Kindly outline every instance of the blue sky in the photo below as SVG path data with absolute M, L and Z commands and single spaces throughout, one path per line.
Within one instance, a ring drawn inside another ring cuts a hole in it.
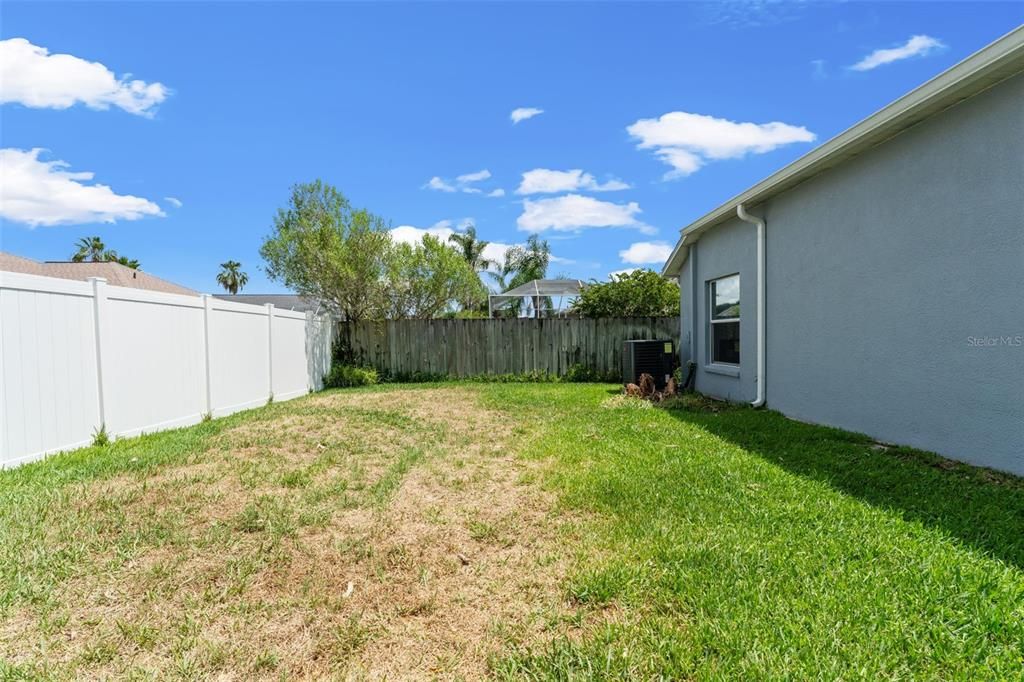
M 213 291 L 219 262 L 239 259 L 250 276 L 248 294 L 283 290 L 263 276 L 258 248 L 293 183 L 321 178 L 392 223 L 406 239 L 429 227 L 442 234 L 472 220 L 481 237 L 503 245 L 521 242 L 534 231 L 549 239 L 558 261 L 551 270 L 590 280 L 661 258 L 683 225 L 1024 22 L 1023 3 L 874 3 L 566 4 L 74 3 L 6 2 L 0 8 L 6 57 L 0 140 L 5 151 L 0 249 L 41 260 L 67 259 L 77 238 L 96 234 L 118 252 L 140 260 L 144 270 L 200 290 Z M 509 116 L 518 107 L 544 111 L 514 124 Z

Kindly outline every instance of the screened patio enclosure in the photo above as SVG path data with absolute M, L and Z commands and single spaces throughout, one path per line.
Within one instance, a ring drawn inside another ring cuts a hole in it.
M 584 285 L 582 281 L 575 279 L 537 279 L 498 294 L 491 294 L 488 301 L 490 317 L 560 317 L 568 314 L 575 299 L 580 293 Z

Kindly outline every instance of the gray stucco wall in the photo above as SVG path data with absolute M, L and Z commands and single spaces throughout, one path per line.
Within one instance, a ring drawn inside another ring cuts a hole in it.
M 756 240 L 751 238 L 753 227 L 735 218 L 704 235 L 690 252 L 681 281 L 683 300 L 683 347 L 689 340 L 691 356 L 684 356 L 684 362 L 690 359 L 697 363 L 696 387 L 702 392 L 733 401 L 752 401 L 756 393 L 755 374 L 756 346 L 756 318 L 753 314 L 756 297 Z M 733 274 L 739 274 L 741 307 L 740 326 L 740 367 L 730 372 L 728 368 L 716 368 L 710 363 L 708 330 L 705 322 L 709 306 L 708 281 Z M 687 297 L 691 306 L 695 306 L 696 315 L 688 314 Z
M 1024 474 L 1024 75 L 1018 75 L 909 129 L 897 137 L 753 209 L 767 219 L 767 405 L 797 419 L 864 432 L 880 440 L 918 447 L 976 464 Z M 755 338 L 755 229 L 736 220 L 705 233 L 695 246 L 681 275 L 684 337 L 698 329 L 691 350 L 699 367 L 697 389 L 735 401 L 754 398 Z M 708 373 L 705 364 L 705 281 L 730 272 L 741 273 L 741 366 L 738 378 Z

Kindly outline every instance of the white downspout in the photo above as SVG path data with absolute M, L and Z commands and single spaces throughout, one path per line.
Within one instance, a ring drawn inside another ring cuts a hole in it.
M 765 339 L 766 335 L 765 304 L 765 290 L 766 286 L 765 265 L 765 222 L 762 218 L 754 217 L 747 213 L 743 204 L 737 204 L 737 218 L 757 226 L 757 349 L 756 372 L 756 399 L 750 404 L 755 408 L 762 407 L 765 403 Z

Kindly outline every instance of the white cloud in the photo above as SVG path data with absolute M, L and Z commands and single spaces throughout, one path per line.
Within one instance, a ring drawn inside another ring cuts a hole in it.
M 494 271 L 499 271 L 505 260 L 508 251 L 514 245 L 500 242 L 489 242 L 483 251 L 484 258 L 491 261 L 496 264 L 489 270 Z
M 420 228 L 409 225 L 404 225 L 394 228 L 390 232 L 393 240 L 400 243 L 414 244 L 420 242 L 425 234 L 429 234 L 447 243 L 451 235 L 463 230 L 467 227 L 473 225 L 472 219 L 466 218 L 458 222 L 456 230 L 453 226 L 454 222 L 450 220 L 442 220 L 427 228 Z M 504 263 L 506 252 L 514 245 L 498 242 L 489 242 L 483 252 L 484 258 L 496 262 L 499 266 Z
M 158 205 L 144 198 L 114 193 L 109 186 L 98 184 L 84 184 L 94 178 L 94 172 L 68 172 L 68 164 L 62 161 L 41 161 L 37 158 L 43 150 L 38 148 L 27 151 L 9 148 L 0 150 L 0 217 L 32 226 L 47 226 L 101 222 L 112 223 L 119 219 L 133 220 L 148 216 L 165 216 Z
M 46 48 L 34 45 L 22 37 L 0 41 L 0 103 L 19 103 L 29 107 L 66 109 L 80 102 L 93 109 L 105 110 L 114 105 L 132 114 L 152 116 L 156 108 L 171 92 L 161 82 L 147 83 L 141 80 L 129 80 L 130 73 L 119 79 L 103 64 L 89 61 L 67 54 L 50 54 Z
M 391 229 L 390 233 L 394 241 L 402 243 L 414 244 L 420 242 L 425 234 L 429 234 L 447 243 L 450 236 L 463 231 L 474 223 L 472 218 L 464 218 L 456 222 L 447 219 L 438 221 L 428 228 L 421 228 L 409 225 L 404 225 Z M 484 248 L 483 254 L 484 258 L 497 264 L 489 270 L 497 273 L 504 263 L 508 250 L 516 246 L 524 246 L 524 244 L 513 244 L 491 241 Z M 551 254 L 550 261 L 557 264 L 568 265 L 576 263 L 574 260 Z
M 617 204 L 575 194 L 570 194 L 565 196 L 533 200 L 527 199 L 523 201 L 524 210 L 517 220 L 517 225 L 520 230 L 530 232 L 541 232 L 549 229 L 557 231 L 575 231 L 589 227 L 625 227 L 634 228 L 648 234 L 655 232 L 653 228 L 636 219 L 636 215 L 642 211 L 637 203 Z
M 628 184 L 613 178 L 602 184 L 597 182 L 594 176 L 579 169 L 560 171 L 541 168 L 537 168 L 523 173 L 521 183 L 516 193 L 522 195 L 545 193 L 555 193 L 575 191 L 592 191 L 597 192 L 630 189 Z
M 484 249 L 483 254 L 485 258 L 494 262 L 495 266 L 489 269 L 493 272 L 498 272 L 505 261 L 508 250 L 516 246 L 525 246 L 525 244 L 511 244 L 499 242 L 489 242 Z M 555 254 L 549 254 L 549 259 L 551 263 L 566 265 L 576 264 L 576 261 L 572 259 L 561 257 Z
M 426 228 L 421 228 L 409 225 L 402 225 L 390 230 L 391 237 L 396 242 L 413 244 L 419 242 L 425 234 L 429 234 L 446 242 L 450 236 L 475 224 L 473 218 L 467 217 L 456 221 L 448 219 L 441 220 Z
M 673 167 L 673 170 L 665 174 L 664 178 L 668 179 L 690 175 L 700 169 L 703 165 L 704 161 L 701 156 L 693 152 L 680 148 L 662 148 L 657 150 L 657 154 L 662 161 Z
M 180 208 L 183 206 L 183 202 L 179 198 L 173 197 L 168 196 L 163 199 L 171 205 L 176 208 Z
M 908 58 L 928 55 L 946 46 L 938 39 L 925 35 L 914 35 L 904 44 L 893 48 L 877 49 L 849 68 L 856 71 L 868 71 L 883 65 Z
M 455 187 L 437 176 L 433 176 L 422 188 L 446 192 L 453 192 L 457 191 Z
M 661 263 L 665 262 L 671 254 L 673 247 L 667 242 L 636 242 L 632 244 L 626 249 L 619 252 L 619 256 L 624 263 L 638 265 Z
M 467 184 L 477 182 L 491 178 L 491 173 L 486 169 L 471 173 L 469 173 L 457 176 L 456 181 L 461 184 Z
M 619 276 L 624 275 L 630 274 L 640 269 L 641 268 L 629 268 L 610 272 L 608 276 L 610 280 Z
M 390 230 L 391 237 L 395 242 L 402 243 L 415 244 L 422 241 L 423 236 L 428 234 L 446 242 L 451 235 L 455 233 L 450 221 L 441 221 L 428 228 L 420 228 L 409 225 L 403 225 Z
M 473 184 L 492 178 L 489 170 L 485 169 L 478 171 L 457 176 L 453 182 L 437 176 L 432 177 L 422 188 L 449 193 L 460 192 L 471 194 L 481 194 L 485 191 Z M 504 190 L 497 189 L 488 193 L 487 196 L 498 197 L 504 195 Z
M 766 153 L 786 144 L 815 141 L 816 136 L 804 127 L 775 122 L 760 124 L 745 122 L 737 122 L 705 115 L 676 111 L 667 113 L 656 119 L 641 119 L 626 128 L 628 133 L 639 140 L 638 149 L 653 149 L 656 155 L 674 169 L 666 174 L 666 179 L 688 175 L 699 169 L 709 160 L 740 158 L 751 153 Z
M 510 119 L 514 125 L 522 121 L 527 120 L 540 114 L 545 113 L 543 109 L 528 107 L 521 107 L 513 110 L 510 114 Z

